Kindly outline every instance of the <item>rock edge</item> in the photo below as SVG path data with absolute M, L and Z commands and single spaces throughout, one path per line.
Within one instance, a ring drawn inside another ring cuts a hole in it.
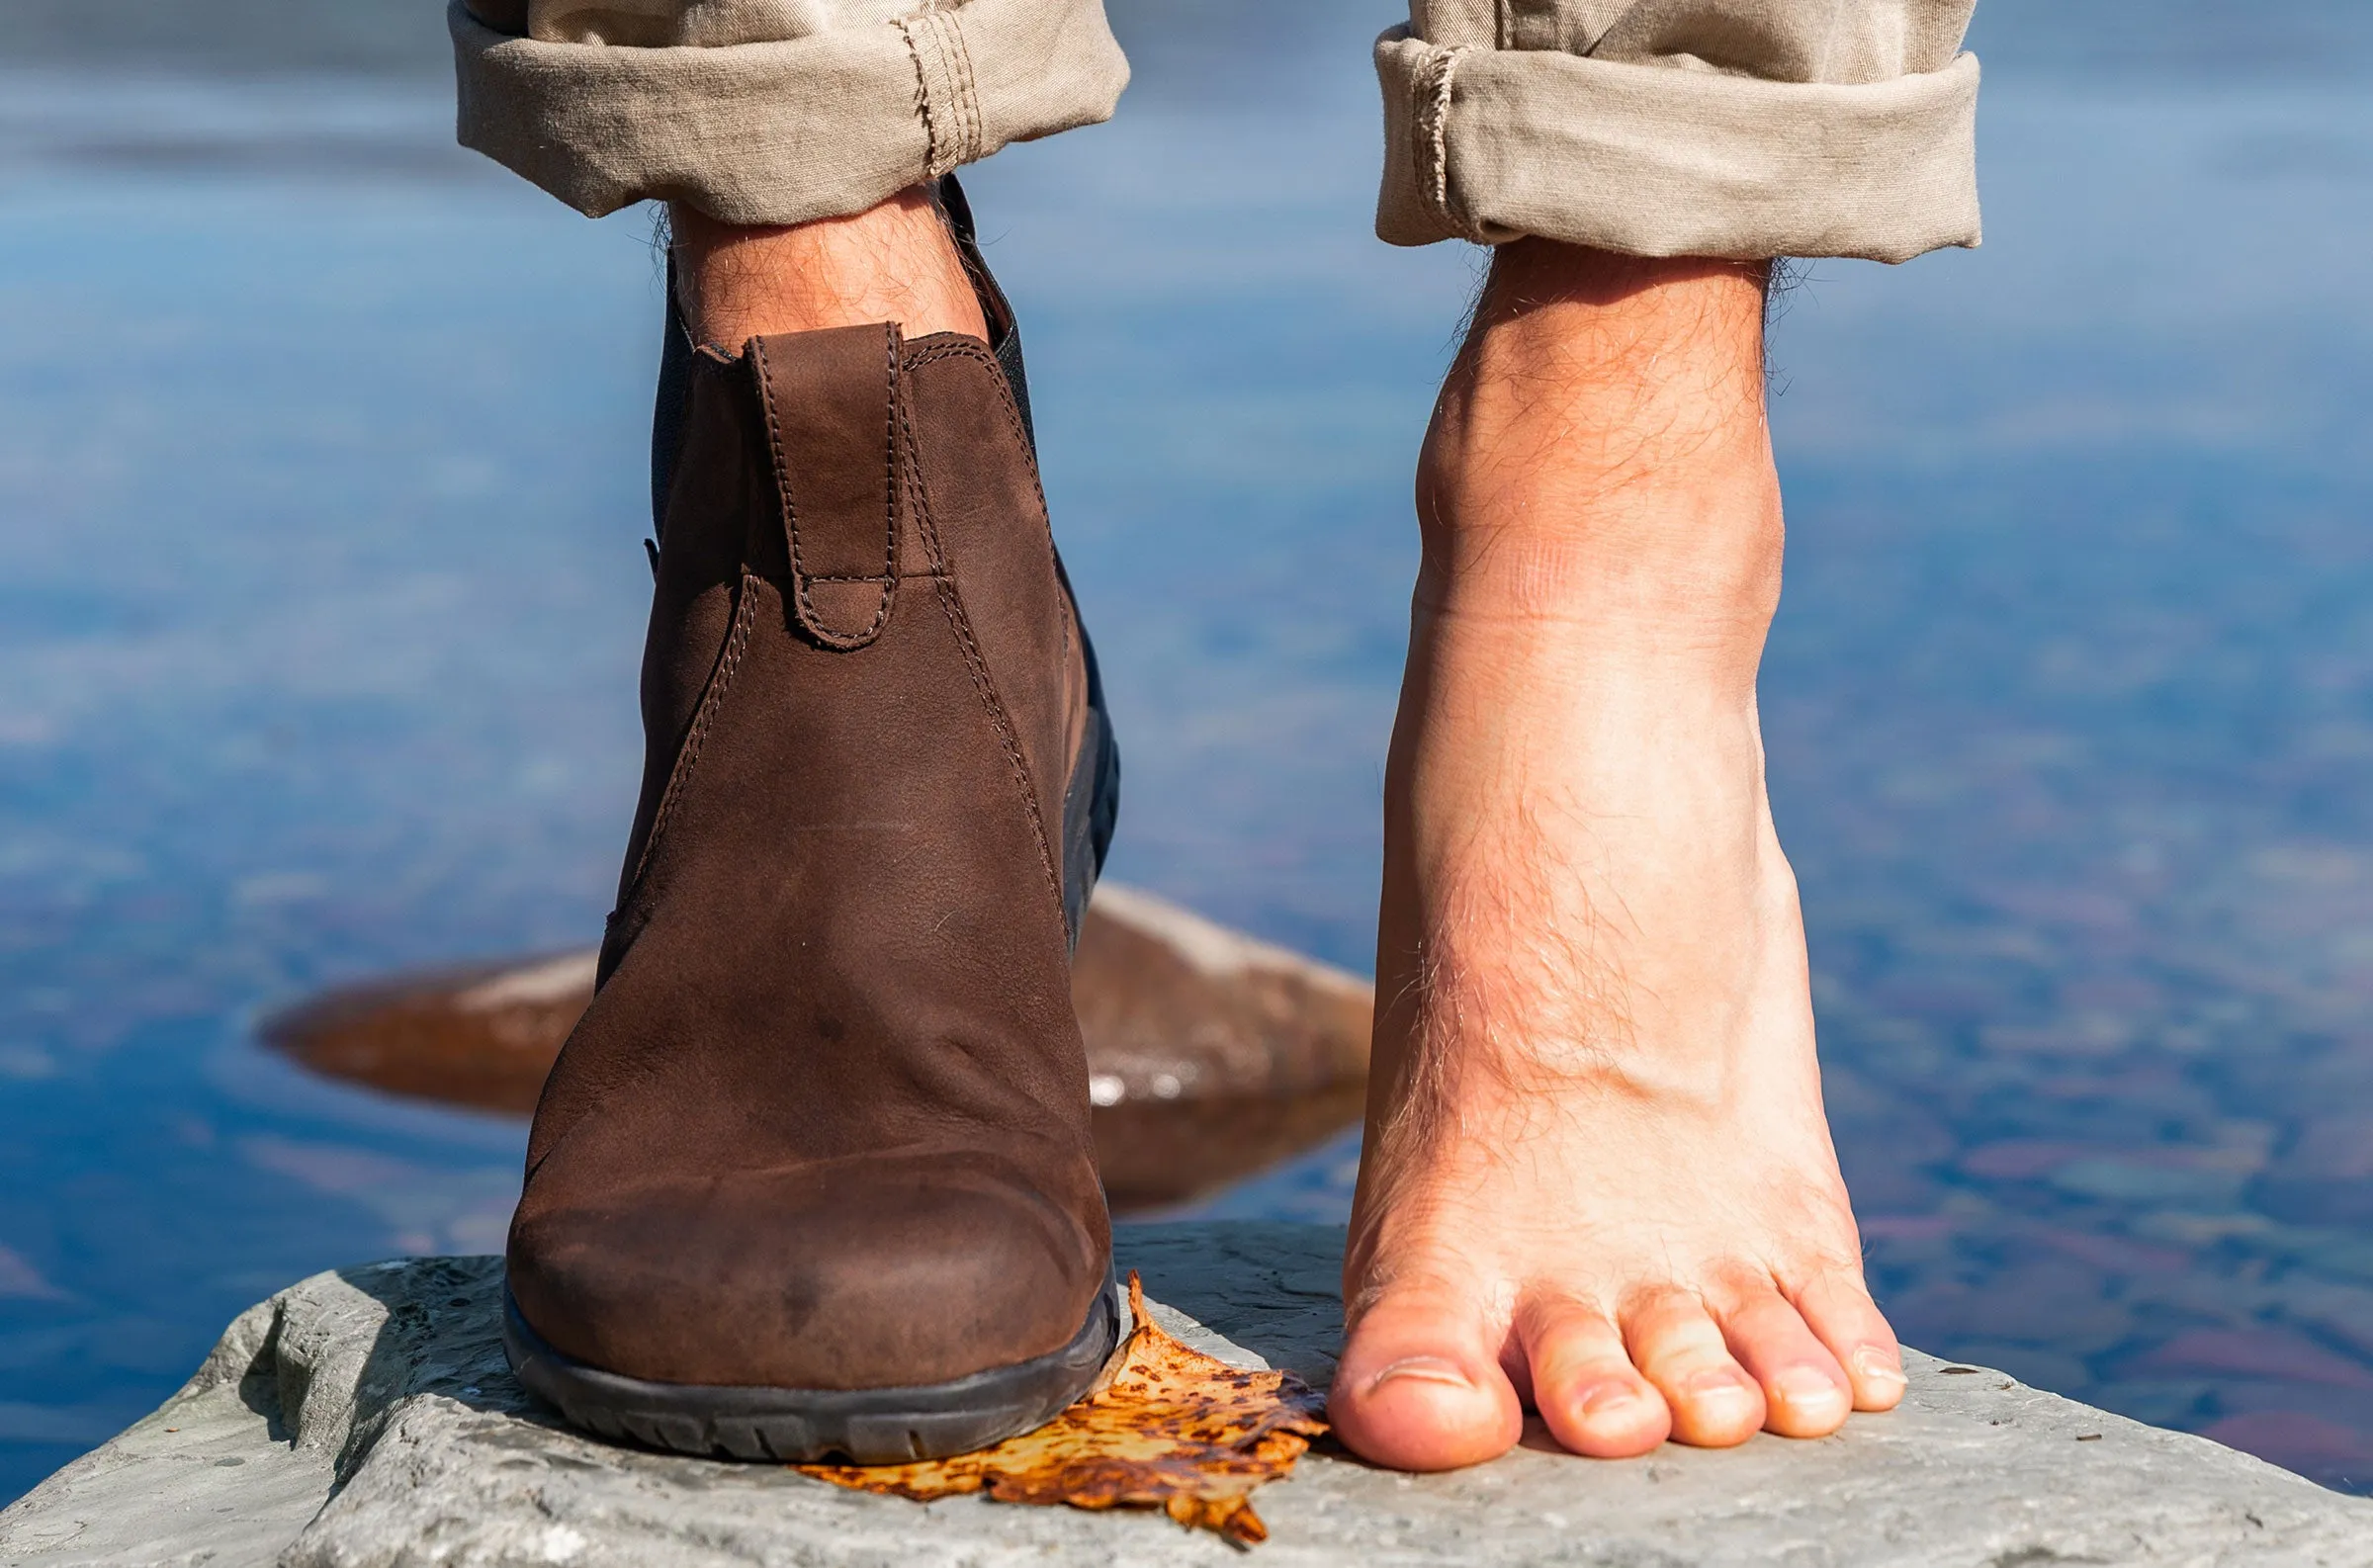
M 702 1461 L 618 1448 L 558 1428 L 510 1381 L 497 1338 L 498 1259 L 402 1260 L 312 1276 L 239 1316 L 190 1383 L 157 1411 L 0 1513 L 0 1561 L 29 1568 L 404 1568 L 417 1564 L 693 1568 L 741 1564 L 1188 1564 L 1238 1561 L 1232 1548 L 1153 1517 L 1012 1507 L 965 1498 L 925 1506 L 833 1489 L 775 1466 Z M 1322 1449 L 1258 1499 L 1274 1536 L 1258 1558 L 1278 1568 L 1325 1563 L 1673 1565 L 1783 1562 L 1807 1568 L 1913 1564 L 1976 1568 L 2048 1563 L 2373 1565 L 2373 1508 L 2203 1439 L 2159 1431 L 2023 1386 L 1999 1373 L 1912 1353 L 1906 1406 L 1815 1442 L 1760 1437 L 1728 1453 L 1668 1447 L 1635 1462 L 1576 1460 L 1536 1436 L 1500 1462 L 1448 1476 L 1398 1476 Z M 1192 1345 L 1239 1364 L 1286 1366 L 1323 1383 L 1334 1367 L 1341 1232 L 1326 1227 L 1246 1223 L 1123 1227 L 1119 1261 L 1143 1271 L 1157 1317 Z

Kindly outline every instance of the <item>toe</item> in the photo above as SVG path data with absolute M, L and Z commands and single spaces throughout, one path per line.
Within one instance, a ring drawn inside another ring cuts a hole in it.
M 1423 1471 L 1451 1469 L 1492 1459 L 1512 1447 L 1523 1432 L 1521 1403 L 1496 1354 L 1505 1334 L 1491 1329 L 1481 1306 L 1447 1288 L 1411 1286 L 1394 1288 L 1360 1314 L 1350 1332 L 1329 1397 L 1329 1419 L 1342 1439 L 1364 1458 L 1393 1468 Z
M 1886 1319 L 1873 1300 L 1858 1269 L 1823 1271 L 1794 1293 L 1795 1304 L 1806 1325 L 1844 1368 L 1851 1382 L 1854 1409 L 1868 1412 L 1889 1411 L 1902 1399 L 1906 1386 L 1898 1343 Z
M 1730 1446 L 1745 1440 L 1764 1425 L 1766 1403 L 1760 1386 L 1731 1355 L 1721 1331 L 1697 1294 L 1672 1289 L 1642 1301 L 1625 1316 L 1625 1338 L 1635 1367 L 1661 1392 L 1670 1411 L 1674 1440 L 1702 1446 Z
M 1570 1451 L 1594 1457 L 1626 1457 L 1643 1453 L 1663 1442 L 1672 1428 L 1671 1416 L 1660 1393 L 1633 1367 L 1617 1325 L 1597 1309 L 1568 1299 L 1533 1306 L 1519 1314 L 1518 1329 L 1531 1378 L 1534 1405 L 1557 1440 Z
M 1793 1306 L 1769 1283 L 1742 1290 L 1721 1314 L 1722 1331 L 1732 1354 L 1761 1387 L 1766 1404 L 1764 1429 L 1782 1436 L 1803 1437 L 1824 1436 L 1839 1429 L 1852 1409 L 1853 1392 L 1845 1371 Z

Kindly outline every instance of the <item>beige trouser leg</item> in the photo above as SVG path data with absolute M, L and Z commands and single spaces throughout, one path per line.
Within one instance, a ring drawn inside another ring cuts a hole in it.
M 1976 0 L 1411 0 L 1411 23 L 1383 34 L 1374 50 L 1385 98 L 1386 155 L 1376 229 L 1392 243 L 1421 244 L 1455 236 L 1490 244 L 1530 234 L 1644 256 L 1855 256 L 1895 262 L 1940 246 L 1978 244 L 1979 228 L 1973 143 L 1978 60 L 1958 50 Z
M 1109 118 L 1129 72 L 1097 0 L 451 0 L 448 17 L 457 51 L 460 138 L 580 210 L 597 216 L 645 199 L 681 200 L 729 223 L 781 224 L 851 214 L 1009 144 Z
M 1492 244 L 1530 233 L 1638 255 L 1904 257 L 1979 238 L 1973 150 L 1978 62 L 1958 48 L 1975 0 L 1411 0 L 1411 19 L 1375 45 L 1385 99 L 1386 154 L 1377 232 L 1403 245 L 1459 237 Z M 1109 118 L 1128 72 L 1097 0 L 452 0 L 463 139 L 589 214 L 653 198 L 684 201 L 729 223 L 788 223 L 854 213 L 1005 145 Z

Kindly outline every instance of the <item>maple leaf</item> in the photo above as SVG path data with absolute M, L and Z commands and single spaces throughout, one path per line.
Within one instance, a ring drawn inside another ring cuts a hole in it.
M 1128 1285 L 1134 1328 L 1101 1383 L 1044 1427 L 975 1453 L 899 1465 L 798 1465 L 800 1473 L 852 1489 L 924 1501 L 981 1491 L 995 1501 L 1082 1508 L 1158 1507 L 1181 1525 L 1210 1529 L 1243 1546 L 1267 1539 L 1267 1529 L 1249 1501 L 1255 1488 L 1287 1474 L 1314 1437 L 1324 1434 L 1323 1397 L 1290 1372 L 1241 1370 L 1193 1350 L 1165 1331 L 1146 1310 L 1140 1277 L 1132 1270 Z

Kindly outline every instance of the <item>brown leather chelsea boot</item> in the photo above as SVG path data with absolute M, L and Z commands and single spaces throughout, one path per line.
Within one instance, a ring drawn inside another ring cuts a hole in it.
M 583 1428 L 686 1452 L 885 1463 L 963 1452 L 1039 1425 L 1084 1392 L 1118 1340 L 1107 1216 L 1094 1162 L 1086 1060 L 1069 989 L 1069 949 L 1110 828 L 1116 764 L 1076 610 L 1050 539 L 1018 385 L 987 343 L 945 334 L 908 342 L 887 324 L 754 339 L 736 358 L 709 347 L 676 359 L 681 422 L 660 421 L 668 478 L 642 689 L 649 754 L 620 896 L 603 944 L 599 989 L 542 1093 L 510 1242 L 505 1343 L 522 1383 Z M 981 273 L 998 332 L 1011 321 Z

